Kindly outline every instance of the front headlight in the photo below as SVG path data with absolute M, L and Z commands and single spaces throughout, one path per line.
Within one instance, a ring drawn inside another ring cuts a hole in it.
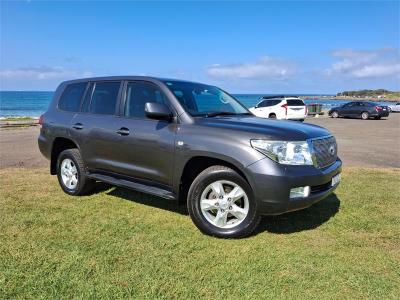
M 313 165 L 311 153 L 308 143 L 305 141 L 295 141 L 291 142 L 283 141 L 273 141 L 265 140 L 255 139 L 250 141 L 252 147 L 259 151 L 278 163 L 290 165 Z

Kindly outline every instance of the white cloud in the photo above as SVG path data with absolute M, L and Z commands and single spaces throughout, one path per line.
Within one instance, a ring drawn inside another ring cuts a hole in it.
M 381 49 L 373 51 L 363 51 L 348 49 L 340 49 L 332 52 L 332 56 L 341 60 L 332 64 L 325 72 L 329 75 L 343 75 L 354 78 L 373 78 L 386 77 L 400 75 L 400 57 L 396 50 L 390 49 Z
M 36 80 L 59 79 L 66 79 L 80 77 L 87 77 L 93 74 L 90 72 L 84 72 L 73 70 L 68 70 L 61 67 L 56 67 L 43 66 L 39 67 L 31 67 L 11 69 L 6 69 L 0 70 L 0 77 L 7 79 L 31 79 Z
M 249 63 L 245 63 L 225 65 L 216 64 L 208 67 L 206 71 L 208 75 L 215 78 L 236 79 L 285 79 L 291 76 L 296 73 L 296 68 L 293 63 L 275 58 L 265 56 L 255 62 Z

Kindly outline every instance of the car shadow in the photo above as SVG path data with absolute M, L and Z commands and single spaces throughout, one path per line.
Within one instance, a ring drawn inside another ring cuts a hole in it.
M 275 216 L 264 216 L 260 224 L 254 233 L 256 235 L 265 231 L 278 234 L 287 234 L 314 229 L 325 223 L 339 211 L 340 201 L 335 194 L 331 194 L 331 195 L 308 208 L 301 210 Z
M 106 183 L 97 181 L 96 183 L 95 181 L 94 188 L 87 194 L 90 195 L 91 195 L 107 191 L 108 190 L 113 187 L 111 184 Z
M 145 205 L 181 214 L 182 215 L 188 215 L 188 213 L 186 205 L 178 203 L 178 201 L 174 200 L 170 200 L 131 190 L 118 187 L 116 187 L 105 194 L 125 199 L 126 200 Z
M 265 216 L 262 220 L 252 236 L 257 235 L 263 232 L 267 232 L 279 234 L 287 234 L 314 229 L 327 222 L 330 218 L 334 217 L 339 210 L 340 205 L 340 201 L 335 194 L 331 194 L 330 196 L 306 209 L 275 216 Z M 105 193 L 109 195 L 137 203 L 165 210 L 183 215 L 188 215 L 187 206 L 183 203 L 179 203 L 175 200 L 169 200 L 162 198 L 124 188 L 116 187 Z

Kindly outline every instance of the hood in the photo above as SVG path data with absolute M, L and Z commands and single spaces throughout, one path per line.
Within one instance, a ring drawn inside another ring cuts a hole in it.
M 220 116 L 222 117 L 205 118 L 201 118 L 195 121 L 198 125 L 224 129 L 250 133 L 250 137 L 257 138 L 261 137 L 273 140 L 305 140 L 311 138 L 315 138 L 330 135 L 332 134 L 326 129 L 317 125 L 307 124 L 296 121 L 290 121 L 271 119 L 266 119 L 253 116 Z

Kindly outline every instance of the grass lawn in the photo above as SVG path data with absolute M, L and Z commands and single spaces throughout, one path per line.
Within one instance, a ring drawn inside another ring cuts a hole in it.
M 71 197 L 62 193 L 55 178 L 42 169 L 7 169 L 0 171 L 0 298 L 119 298 L 124 297 L 141 298 L 251 298 L 255 299 L 286 298 L 397 298 L 400 294 L 400 170 L 358 169 L 345 169 L 341 185 L 335 194 L 306 210 L 264 219 L 257 233 L 249 238 L 238 240 L 222 240 L 202 235 L 192 223 L 184 207 L 167 201 L 123 189 L 99 185 L 98 193 L 84 197 Z

